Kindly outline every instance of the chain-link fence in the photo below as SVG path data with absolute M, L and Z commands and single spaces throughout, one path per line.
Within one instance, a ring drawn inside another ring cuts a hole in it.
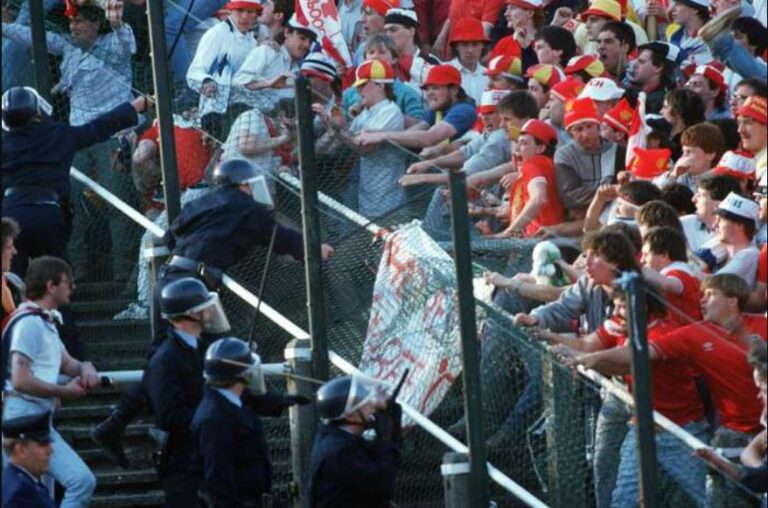
M 377 305 L 395 316 L 386 334 L 396 339 L 403 331 L 436 339 L 415 350 L 414 364 L 440 350 L 446 359 L 444 397 L 429 417 L 461 440 L 465 440 L 461 384 L 455 364 L 459 350 L 454 319 L 446 324 L 421 312 L 426 308 L 456 314 L 456 307 L 435 300 L 454 301 L 455 277 L 450 256 L 400 267 L 408 293 L 376 291 L 382 256 L 394 256 L 384 240 L 371 234 L 379 227 L 382 233 L 418 218 L 439 245 L 450 250 L 449 208 L 444 187 L 399 184 L 409 164 L 421 160 L 417 154 L 390 143 L 363 153 L 345 135 L 354 119 L 343 100 L 320 81 L 312 80 L 318 113 L 315 125 L 322 239 L 336 249 L 323 271 L 329 348 L 356 365 L 365 357 L 366 339 L 373 329 L 371 309 Z M 600 385 L 564 367 L 543 345 L 511 322 L 511 314 L 528 311 L 539 303 L 499 289 L 493 302 L 478 301 L 484 421 L 490 463 L 550 506 L 610 506 L 617 480 L 632 506 L 637 495 L 637 460 L 628 402 L 611 394 L 611 382 Z M 205 61 L 197 44 L 222 22 L 208 1 L 190 9 L 171 0 L 164 2 L 174 101 L 174 131 L 182 204 L 210 191 L 205 178 L 219 159 L 246 158 L 263 171 L 280 223 L 300 230 L 301 202 L 298 182 L 296 170 L 295 115 L 290 85 L 260 88 L 261 75 L 230 75 L 232 86 L 213 88 L 197 76 L 226 72 L 214 55 Z M 65 16 L 64 5 L 46 0 L 46 27 L 55 119 L 81 124 L 138 94 L 152 94 L 153 85 L 145 4 L 104 2 L 105 11 L 82 5 Z M 148 271 L 139 249 L 149 237 L 141 228 L 74 180 L 70 200 L 74 213 L 69 255 L 78 281 L 111 281 L 102 297 L 126 304 L 116 318 L 145 319 L 149 313 Z M 151 114 L 143 116 L 140 126 L 78 153 L 73 165 L 166 229 L 160 181 L 158 131 Z M 256 247 L 228 273 L 301 328 L 308 328 L 304 266 L 296 260 L 268 253 L 266 245 Z M 404 506 L 440 506 L 444 497 L 439 467 L 446 448 L 419 427 L 407 427 L 395 503 Z M 691 457 L 690 442 L 664 428 L 657 433 L 659 506 L 701 506 L 707 497 L 704 465 Z M 230 292 L 224 292 L 224 303 L 237 336 L 255 339 L 265 362 L 281 361 L 288 335 Z M 513 275 L 531 270 L 533 239 L 486 239 L 478 233 L 472 245 L 476 277 L 489 270 Z M 12 84 L 33 84 L 28 48 L 31 43 L 26 2 L 13 23 L 3 15 L 3 90 Z M 757 499 L 710 469 L 710 483 L 716 491 L 726 484 L 734 493 L 716 497 L 713 506 L 756 506 Z M 289 463 L 288 427 L 275 425 L 267 429 L 275 463 Z M 496 207 L 504 202 L 506 191 L 494 185 L 472 199 L 475 206 Z M 723 434 L 713 445 L 725 448 L 744 447 L 746 437 Z M 499 506 L 517 506 L 517 500 L 496 486 L 492 493 Z M 416 256 L 434 248 L 431 242 L 399 246 Z M 275 49 L 253 39 L 241 58 L 248 59 L 256 47 L 266 54 Z M 277 468 L 276 486 L 290 483 L 289 468 Z M 706 443 L 709 436 L 702 428 L 689 433 Z M 491 224 L 504 214 L 487 215 Z M 414 324 L 413 315 L 425 319 Z

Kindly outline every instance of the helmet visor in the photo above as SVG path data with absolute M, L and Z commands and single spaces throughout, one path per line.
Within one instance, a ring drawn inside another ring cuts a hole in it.
M 374 401 L 378 396 L 378 392 L 377 387 L 363 378 L 358 376 L 352 376 L 352 380 L 344 411 L 340 418 L 345 418 L 357 411 L 367 404 Z
M 251 366 L 246 369 L 244 373 L 244 377 L 247 383 L 247 389 L 254 395 L 262 395 L 266 393 L 266 388 L 263 370 L 262 369 L 260 356 L 255 353 L 251 353 Z
M 248 184 L 251 190 L 251 194 L 254 200 L 270 209 L 274 209 L 274 203 L 264 175 L 258 175 L 243 182 Z
M 217 334 L 229 332 L 231 327 L 225 312 L 219 298 L 218 294 L 214 292 L 209 292 L 209 299 L 197 306 L 190 309 L 187 313 L 189 314 L 201 312 L 202 314 L 203 333 Z

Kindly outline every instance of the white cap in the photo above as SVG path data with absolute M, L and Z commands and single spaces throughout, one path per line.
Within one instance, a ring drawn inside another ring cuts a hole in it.
M 753 221 L 757 223 L 759 219 L 759 206 L 756 202 L 732 192 L 718 205 L 715 213 L 727 219 L 743 222 Z
M 288 22 L 288 26 L 295 29 L 304 30 L 310 32 L 315 36 L 315 40 L 319 42 L 322 37 L 322 33 L 318 29 L 313 26 L 299 22 L 296 12 L 291 17 Z
M 714 169 L 714 173 L 719 174 L 725 174 L 740 179 L 754 179 L 756 165 L 754 156 L 749 152 L 738 150 L 736 151 L 728 151 L 724 153 L 716 167 Z
M 624 89 L 618 87 L 613 79 L 607 78 L 599 78 L 592 78 L 586 85 L 578 97 L 580 99 L 589 98 L 595 101 L 607 101 L 620 99 L 624 94 Z
M 480 104 L 480 108 L 490 106 L 494 107 L 497 106 L 501 99 L 505 96 L 511 92 L 508 90 L 485 90 L 482 94 Z

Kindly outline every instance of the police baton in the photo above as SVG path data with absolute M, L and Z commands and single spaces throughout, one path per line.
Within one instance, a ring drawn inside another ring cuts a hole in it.
M 255 309 L 255 314 L 253 319 L 248 342 L 249 349 L 251 349 L 256 333 L 256 325 L 257 323 L 264 290 L 269 268 L 278 226 L 278 224 L 275 220 L 271 235 L 264 269 L 262 273 L 259 290 L 257 297 L 258 300 Z

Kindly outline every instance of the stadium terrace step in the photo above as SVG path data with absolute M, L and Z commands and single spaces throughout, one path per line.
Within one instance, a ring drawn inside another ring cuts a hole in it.
M 79 298 L 75 297 L 74 301 L 70 304 L 70 308 L 77 322 L 86 320 L 101 319 L 109 319 L 129 306 L 134 301 L 127 299 L 113 299 L 101 301 L 83 301 Z
M 77 283 L 73 297 L 73 301 L 80 302 L 95 302 L 114 301 L 115 297 L 122 294 L 126 289 L 128 283 L 122 282 L 106 281 L 100 282 L 91 282 Z
M 163 491 L 158 489 L 134 494 L 107 494 L 94 496 L 90 504 L 90 508 L 105 508 L 128 507 L 146 507 L 151 508 L 163 506 L 164 500 Z
M 150 324 L 148 320 L 122 320 L 101 319 L 97 320 L 85 320 L 77 323 L 81 341 L 84 346 L 93 343 L 112 341 L 128 341 L 143 344 L 149 344 L 151 337 Z

